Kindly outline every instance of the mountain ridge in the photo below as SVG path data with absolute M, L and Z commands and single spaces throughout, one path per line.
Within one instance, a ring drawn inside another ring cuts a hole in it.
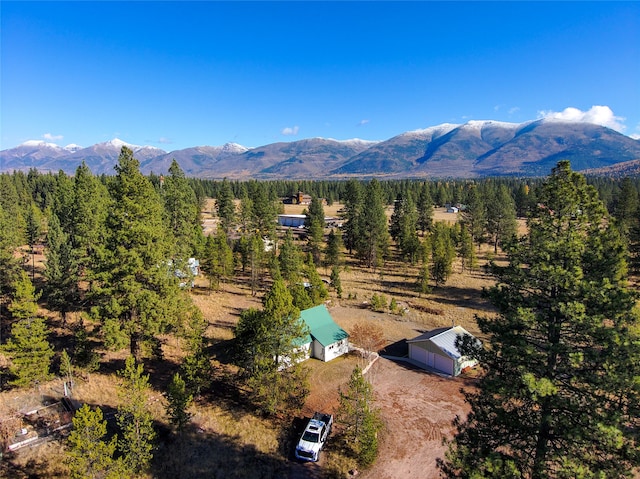
M 400 178 L 456 177 L 465 178 L 512 175 L 529 176 L 545 176 L 560 159 L 570 159 L 574 170 L 596 170 L 624 162 L 640 159 L 640 142 L 606 127 L 590 123 L 547 119 L 520 123 L 510 123 L 491 120 L 476 120 L 461 124 L 446 123 L 422 129 L 411 130 L 382 141 L 353 139 L 309 138 L 288 142 L 279 142 L 250 148 L 232 142 L 219 146 L 196 146 L 169 152 L 153 146 L 132 145 L 116 138 L 84 148 L 77 145 L 60 146 L 40 140 L 30 140 L 14 148 L 0 151 L 0 171 L 27 170 L 33 168 L 43 171 L 63 171 L 72 175 L 83 160 L 94 174 L 112 174 L 122 146 L 129 147 L 140 162 L 143 173 L 165 174 L 174 158 L 188 176 L 219 179 L 226 177 L 232 179 L 329 179 L 377 177 Z

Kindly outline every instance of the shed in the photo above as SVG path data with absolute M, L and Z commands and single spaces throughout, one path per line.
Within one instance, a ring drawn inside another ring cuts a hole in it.
M 349 351 L 348 339 L 349 335 L 339 326 L 334 321 L 325 305 L 324 304 L 301 311 L 301 318 L 305 323 L 309 329 L 310 337 L 310 356 L 325 362 L 329 361 Z
M 451 376 L 457 376 L 466 368 L 475 366 L 478 361 L 461 355 L 455 344 L 456 340 L 458 336 L 468 335 L 474 338 L 470 333 L 460 326 L 455 326 L 451 327 L 438 328 L 422 334 L 415 338 L 407 341 L 409 349 L 409 358 L 413 360 L 421 366 L 425 368 L 433 369 Z

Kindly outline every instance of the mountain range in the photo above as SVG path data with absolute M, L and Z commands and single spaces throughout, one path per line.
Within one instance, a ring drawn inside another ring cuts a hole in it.
M 140 163 L 142 173 L 165 174 L 174 158 L 187 176 L 217 179 L 327 179 L 379 177 L 384 178 L 468 178 L 488 176 L 546 176 L 560 159 L 569 159 L 575 171 L 608 168 L 627 161 L 634 169 L 640 159 L 640 142 L 606 127 L 588 123 L 543 119 L 519 124 L 494 121 L 471 121 L 464 124 L 447 124 L 406 132 L 384 141 L 344 140 L 313 138 L 249 148 L 233 143 L 217 146 L 201 146 L 168 152 L 155 147 L 131 145 L 117 139 L 84 148 L 77 145 L 60 146 L 42 141 L 28 141 L 14 148 L 0 151 L 0 171 L 28 170 L 34 168 L 40 171 L 64 171 L 71 175 L 84 160 L 94 174 L 112 174 L 122 146 L 129 146 Z

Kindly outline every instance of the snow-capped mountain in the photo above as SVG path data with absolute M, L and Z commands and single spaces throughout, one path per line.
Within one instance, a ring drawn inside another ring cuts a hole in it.
M 545 176 L 560 159 L 570 159 L 574 170 L 604 167 L 622 162 L 640 159 L 640 142 L 603 126 L 587 123 L 545 119 L 516 124 L 494 121 L 471 121 L 464 124 L 444 124 L 406 132 L 384 141 L 342 140 L 315 138 L 275 143 L 253 148 L 231 143 L 220 146 L 200 146 L 168 152 L 155 147 L 132 145 L 117 139 L 84 148 L 74 145 L 63 147 L 42 141 L 28 141 L 14 148 L 0 151 L 0 171 L 26 170 L 33 168 L 43 171 L 63 171 L 72 174 L 83 160 L 95 174 L 115 174 L 114 167 L 123 145 L 129 147 L 140 162 L 142 173 L 165 174 L 174 158 L 188 176 L 212 178 L 302 179 L 383 177 L 396 178 L 427 177 L 472 177 L 494 175 Z
M 83 149 L 83 147 L 79 145 L 75 144 L 70 144 L 66 146 L 65 145 L 64 149 L 70 152 L 74 152 Z

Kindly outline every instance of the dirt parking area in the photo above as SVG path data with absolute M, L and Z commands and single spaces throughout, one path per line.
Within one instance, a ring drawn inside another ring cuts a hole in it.
M 395 479 L 413 477 L 428 479 L 440 477 L 436 462 L 437 457 L 444 457 L 446 448 L 442 443 L 443 437 L 451 437 L 453 433 L 452 421 L 456 415 L 466 416 L 468 408 L 460 391 L 461 387 L 472 388 L 473 384 L 468 379 L 442 377 L 417 368 L 405 362 L 380 358 L 373 366 L 368 375 L 375 389 L 376 406 L 380 408 L 385 427 L 380 437 L 380 447 L 378 459 L 372 468 L 359 477 L 367 479 Z

